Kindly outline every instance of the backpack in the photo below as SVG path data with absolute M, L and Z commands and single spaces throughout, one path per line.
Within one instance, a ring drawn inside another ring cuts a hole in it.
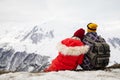
M 97 36 L 97 40 L 93 40 L 90 36 L 85 36 L 83 40 L 83 41 L 88 43 L 89 45 L 90 43 L 90 49 L 89 50 L 85 55 L 85 57 L 82 65 L 81 66 L 82 68 L 87 70 L 96 69 L 103 69 L 109 64 L 110 52 L 110 47 L 108 43 L 107 44 L 103 37 L 99 36 Z

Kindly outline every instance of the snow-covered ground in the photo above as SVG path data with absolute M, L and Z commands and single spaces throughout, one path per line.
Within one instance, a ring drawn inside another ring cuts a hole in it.
M 0 76 L 0 80 L 120 80 L 120 69 L 115 69 L 111 71 L 78 71 L 80 72 L 72 71 L 62 71 L 56 72 L 40 73 L 34 73 L 20 72 L 12 73 L 4 74 Z

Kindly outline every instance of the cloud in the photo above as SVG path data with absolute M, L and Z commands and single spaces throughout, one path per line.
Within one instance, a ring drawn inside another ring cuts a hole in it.
M 119 10 L 120 1 L 118 0 L 83 0 L 85 1 L 81 0 L 0 0 L 0 21 L 18 21 L 39 21 L 55 19 L 66 20 L 75 21 L 86 20 L 90 21 L 95 20 L 105 20 L 103 21 L 110 20 L 119 20 L 120 18 L 119 13 L 120 15 L 120 8 Z

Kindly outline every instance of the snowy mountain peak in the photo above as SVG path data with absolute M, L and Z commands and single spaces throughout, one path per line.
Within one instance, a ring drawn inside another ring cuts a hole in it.
M 54 38 L 54 31 L 52 30 L 45 31 L 47 30 L 45 30 L 41 27 L 36 25 L 36 26 L 33 27 L 33 29 L 27 32 L 20 41 L 25 41 L 26 39 L 30 39 L 31 40 L 33 44 L 37 44 L 38 42 L 42 42 L 40 41 L 47 38 L 50 39 Z

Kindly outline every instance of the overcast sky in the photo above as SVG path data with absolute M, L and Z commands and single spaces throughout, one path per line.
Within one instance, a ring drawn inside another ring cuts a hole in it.
M 38 23 L 42 21 L 56 20 L 71 21 L 79 22 L 82 21 L 106 21 L 110 22 L 114 21 L 120 22 L 120 0 L 0 0 L 0 22 L 34 22 Z

